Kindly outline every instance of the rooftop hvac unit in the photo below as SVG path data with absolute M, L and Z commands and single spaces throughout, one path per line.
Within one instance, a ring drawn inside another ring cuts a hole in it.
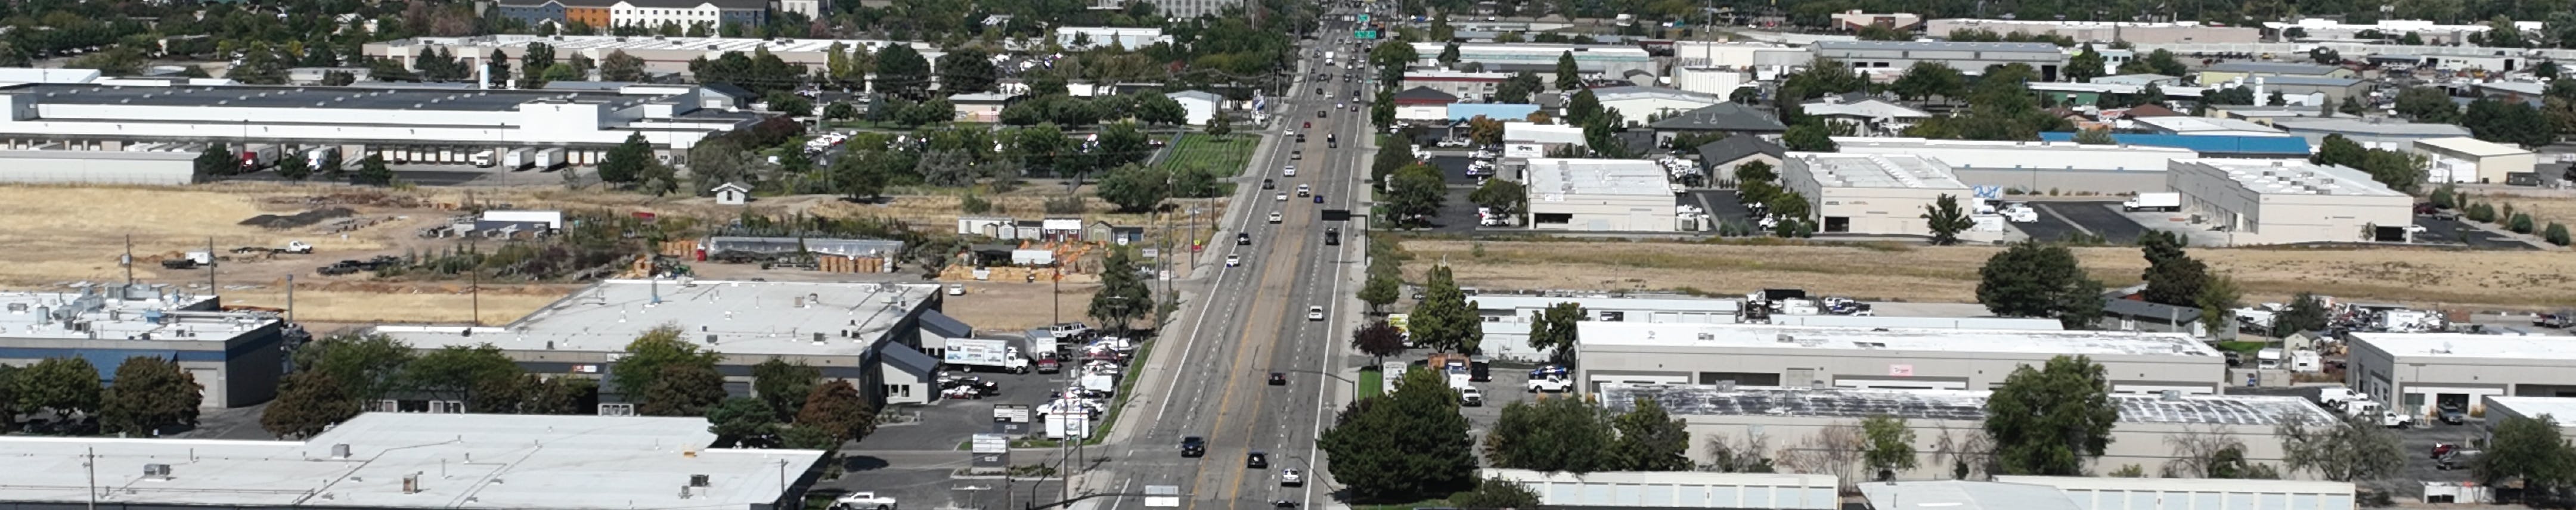
M 2161 400 L 2171 402 L 2182 401 L 2182 394 L 2180 390 L 2166 389 L 2168 390 L 2161 390 Z
M 711 484 L 710 475 L 704 474 L 691 474 L 689 480 L 689 486 L 694 487 L 709 487 Z
M 169 464 L 154 463 L 144 465 L 144 475 L 150 477 L 167 478 L 171 476 L 172 470 Z
M 331 457 L 335 459 L 346 459 L 351 457 L 351 445 L 343 443 L 331 445 Z
M 707 343 L 710 345 L 714 345 L 718 343 L 718 335 L 714 334 L 707 334 L 706 337 Z

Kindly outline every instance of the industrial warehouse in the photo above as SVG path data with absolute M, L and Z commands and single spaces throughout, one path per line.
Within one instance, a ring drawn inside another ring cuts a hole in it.
M 1938 140 L 1908 138 L 1834 137 L 1841 153 L 1921 156 L 1951 165 L 1951 171 L 1961 183 L 1974 186 L 1992 186 L 2036 192 L 2057 190 L 2069 193 L 2125 194 L 2168 191 L 2166 174 L 2172 160 L 2197 158 L 2200 154 L 2189 149 L 2125 145 L 2090 145 L 2068 142 Z
M 704 418 L 474 414 L 440 415 L 365 413 L 305 440 L 188 440 L 98 437 L 0 437 L 0 448 L 10 452 L 11 462 L 0 468 L 0 505 L 15 508 L 256 508 L 441 509 L 452 508 L 606 510 L 645 508 L 758 509 L 797 504 L 822 471 L 824 452 L 815 450 L 709 448 L 717 439 Z
M 849 380 L 873 404 L 930 402 L 938 397 L 932 382 L 939 361 L 922 352 L 925 337 L 964 332 L 927 330 L 931 324 L 958 325 L 938 312 L 943 300 L 935 284 L 814 283 L 678 280 L 607 280 L 577 292 L 510 324 L 495 326 L 377 326 L 375 330 L 422 350 L 492 344 L 532 373 L 604 376 L 631 341 L 656 327 L 680 328 L 682 340 L 726 355 L 717 365 L 727 376 L 726 390 L 735 395 L 750 395 L 749 367 L 774 358 L 816 366 L 826 380 Z M 610 379 L 601 381 L 601 413 L 620 414 L 632 406 Z M 462 404 L 429 402 L 428 409 Z
M 499 149 L 541 148 L 558 159 L 541 166 L 595 164 L 608 149 L 638 134 L 666 158 L 674 158 L 707 136 L 746 127 L 767 118 L 768 114 L 734 110 L 743 99 L 695 86 L 637 85 L 611 91 L 491 90 L 267 86 L 125 85 L 38 83 L 0 88 L 0 104 L 10 113 L 0 124 L 0 156 L 13 156 L 0 166 L 0 181 L 183 184 L 195 181 L 188 161 L 132 153 L 201 151 L 207 143 L 225 143 L 265 153 L 260 158 L 273 161 L 278 151 L 289 150 L 319 156 L 328 151 L 350 165 L 372 154 L 389 162 L 468 163 L 474 154 Z M 80 173 L 103 167 L 118 168 L 86 181 Z
M 2447 405 L 2476 414 L 2484 396 L 2549 397 L 2576 396 L 2576 346 L 2571 346 L 2564 337 L 2468 334 L 2464 333 L 2397 333 L 2353 332 L 2346 384 L 2403 415 L 2424 416 Z
M 2082 355 L 2105 367 L 2113 393 L 2153 393 L 2171 390 L 2192 394 L 2214 394 L 2225 378 L 2226 365 L 2219 353 L 2187 334 L 2124 332 L 1710 324 L 1585 321 L 1578 323 L 1580 365 L 1574 381 L 1588 389 L 1614 383 L 1663 384 L 1715 384 L 1723 381 L 1748 386 L 1761 386 L 1987 390 L 2003 382 L 2017 367 L 2039 365 L 2058 355 Z
M 1981 434 L 1989 392 L 1981 391 L 1683 385 L 1610 384 L 1602 388 L 1600 401 L 1614 412 L 1626 412 L 1639 399 L 1653 400 L 1683 422 L 1694 439 L 1732 444 L 1766 444 L 1787 453 L 1774 461 L 1794 472 L 1819 472 L 1829 474 L 1852 469 L 1828 465 L 1802 466 L 1797 452 L 1818 447 L 1816 438 L 1829 427 L 1856 427 L 1864 418 L 1885 415 L 1906 419 L 1916 438 L 1919 468 L 1895 473 L 1897 480 L 1951 479 L 1955 457 L 1970 449 L 1970 438 Z M 2284 453 L 2274 434 L 2278 425 L 2333 426 L 2339 419 L 2298 397 L 2163 393 L 2110 395 L 2120 414 L 2103 455 L 2093 460 L 2093 471 L 2104 472 L 2134 464 L 2151 473 L 2182 457 L 2168 438 L 2194 434 L 2243 444 L 2246 463 L 2280 466 Z M 1694 448 L 1690 454 L 1695 461 L 1708 462 L 1714 454 L 1710 449 Z
M 1792 152 L 1786 156 L 1779 178 L 1785 188 L 1805 196 L 1814 215 L 1821 218 L 1817 232 L 1929 236 L 1931 232 L 1919 215 L 1945 194 L 1966 202 L 1972 190 L 1955 176 L 1947 163 L 1923 156 L 1903 155 Z
M 6 310 L 0 317 L 0 365 L 23 367 L 50 358 L 80 358 L 97 368 L 108 382 L 127 359 L 138 355 L 173 360 L 204 388 L 201 408 L 245 407 L 269 401 L 275 394 L 285 365 L 284 348 L 291 327 L 266 312 L 224 312 L 216 296 L 193 293 L 168 286 L 91 286 L 75 292 L 0 292 Z
M 1655 161 L 1635 160 L 1534 158 L 1525 169 L 1532 229 L 1541 230 L 1668 232 L 1679 230 L 1681 219 L 1676 217 L 1675 190 L 1670 183 L 1667 170 Z
M 2403 242 L 2411 240 L 2413 198 L 2372 179 L 2368 174 L 2347 167 L 2292 160 L 2188 159 L 2173 161 L 2168 174 L 2172 189 L 2187 198 L 2186 207 L 2223 232 L 2234 245 L 2380 241 Z
M 498 49 L 514 63 L 524 62 L 529 44 L 544 43 L 564 59 L 581 56 L 604 61 L 609 55 L 621 52 L 641 60 L 647 73 L 684 75 L 690 72 L 688 62 L 701 57 L 710 58 L 726 52 L 752 53 L 763 50 L 785 62 L 819 70 L 827 64 L 829 50 L 835 48 L 872 52 L 899 42 L 882 40 L 633 36 L 521 35 L 486 35 L 465 37 L 420 37 L 365 44 L 363 49 L 368 56 L 395 60 L 413 69 L 416 59 L 434 50 L 440 50 L 472 62 Z M 943 53 L 934 44 L 919 42 L 901 42 L 917 50 L 934 66 Z

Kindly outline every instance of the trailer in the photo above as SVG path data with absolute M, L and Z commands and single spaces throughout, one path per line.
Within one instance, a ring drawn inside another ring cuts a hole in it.
M 335 147 L 320 147 L 306 151 L 305 158 L 311 170 L 317 172 L 327 172 L 337 169 L 328 167 L 333 158 L 337 157 L 339 149 Z
M 979 339 L 948 339 L 944 357 L 945 363 L 966 370 L 987 370 L 1025 373 L 1030 370 L 1030 361 L 1026 354 L 1010 341 Z
M 533 158 L 533 164 L 540 169 L 550 170 L 565 165 L 565 149 L 559 148 L 545 148 L 535 152 Z
M 505 168 L 511 170 L 519 170 L 527 168 L 533 164 L 532 149 L 527 148 L 506 149 L 501 165 Z
M 484 150 L 471 153 L 468 157 L 468 161 L 474 166 L 480 168 L 491 168 L 497 165 L 498 161 L 495 150 L 489 149 Z
M 2139 194 L 2135 197 L 2122 203 L 2126 211 L 2152 211 L 2175 212 L 2181 209 L 2182 198 L 2180 193 L 2174 192 L 2148 192 Z
M 240 152 L 240 164 L 243 171 L 254 171 L 265 168 L 275 163 L 280 156 L 281 150 L 279 146 L 272 144 L 249 144 L 243 146 Z

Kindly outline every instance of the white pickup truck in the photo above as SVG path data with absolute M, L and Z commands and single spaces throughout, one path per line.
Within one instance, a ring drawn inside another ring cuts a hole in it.
M 1532 393 L 1547 392 L 1552 393 L 1569 391 L 1573 384 L 1563 377 L 1549 377 L 1541 379 L 1529 379 L 1526 385 L 1527 391 Z
M 894 510 L 898 507 L 896 499 L 891 497 L 880 497 L 872 492 L 854 492 L 836 499 L 831 510 Z

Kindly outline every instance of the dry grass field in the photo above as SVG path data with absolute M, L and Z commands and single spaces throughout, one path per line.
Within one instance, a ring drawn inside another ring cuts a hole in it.
M 2481 201 L 2491 201 L 2497 204 L 2500 211 L 2504 205 L 2511 205 L 2516 212 L 2528 213 L 2534 217 L 2535 228 L 2543 228 L 2552 221 L 2570 225 L 2576 229 L 2576 198 L 2562 194 L 2544 194 L 2532 192 L 2521 192 L 2517 191 L 2485 191 L 2476 195 Z
M 1762 288 L 1803 288 L 1813 292 L 1875 300 L 1934 302 L 1972 302 L 1981 263 L 2000 248 L 1903 245 L 1738 245 L 1655 242 L 1585 241 L 1579 248 L 1568 242 L 1531 241 L 1491 242 L 1416 240 L 1401 244 L 1412 256 L 1405 269 L 1414 282 L 1431 265 L 1446 260 L 1462 285 L 1503 289 L 1683 290 L 1738 294 Z M 2278 302 L 2297 292 L 2310 291 L 2345 299 L 2398 302 L 2447 308 L 2536 309 L 2576 305 L 2576 285 L 2568 274 L 2576 265 L 2576 256 L 2561 252 L 2462 251 L 2426 249 L 2194 249 L 2190 253 L 2238 280 L 2249 302 Z M 2088 273 L 2112 286 L 2134 284 L 2146 264 L 2134 247 L 2076 248 Z
M 1055 305 L 1063 321 L 1096 322 L 1087 317 L 1089 301 L 1098 290 L 1098 284 L 1064 284 L 1060 303 L 1048 290 L 1054 286 L 1043 282 L 1034 284 L 1023 283 L 968 282 L 968 295 L 946 297 L 942 312 L 982 331 L 1015 333 L 1050 324 L 1058 315 L 1045 313 L 1051 305 Z

